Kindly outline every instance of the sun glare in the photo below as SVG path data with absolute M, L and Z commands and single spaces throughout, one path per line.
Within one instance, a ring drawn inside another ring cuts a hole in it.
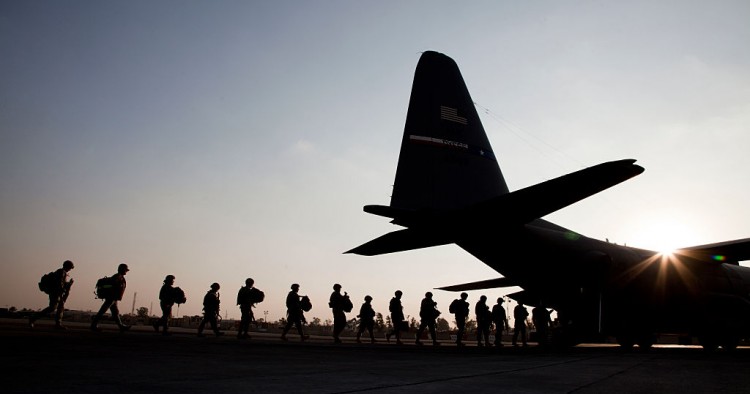
M 658 251 L 661 255 L 670 256 L 679 248 L 689 246 L 693 238 L 692 230 L 687 226 L 676 223 L 663 221 L 665 222 L 657 222 L 643 228 L 638 236 L 642 241 L 632 245 Z

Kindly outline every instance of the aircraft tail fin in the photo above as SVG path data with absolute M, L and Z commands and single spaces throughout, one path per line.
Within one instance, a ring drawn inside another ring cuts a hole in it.
M 508 192 L 508 189 L 477 112 L 457 65 L 450 57 L 436 52 L 430 51 L 423 53 L 416 68 L 390 207 L 401 209 L 437 211 L 460 209 Z

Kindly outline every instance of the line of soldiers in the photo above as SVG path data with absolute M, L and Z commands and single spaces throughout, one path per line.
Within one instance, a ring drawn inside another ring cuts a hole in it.
M 47 285 L 50 302 L 48 307 L 30 317 L 29 325 L 32 329 L 37 318 L 55 312 L 55 329 L 66 329 L 62 324 L 64 305 L 73 283 L 68 274 L 74 267 L 73 261 L 66 260 L 61 268 L 51 274 L 51 285 Z M 491 346 L 489 340 L 492 324 L 496 325 L 494 346 L 503 346 L 500 339 L 504 330 L 509 327 L 501 296 L 491 310 L 486 303 L 487 297 L 482 294 L 474 309 L 477 325 L 476 341 L 478 346 Z M 118 265 L 117 273 L 107 279 L 108 291 L 102 293 L 103 303 L 97 314 L 92 318 L 91 329 L 98 332 L 98 324 L 107 310 L 121 331 L 127 331 L 131 327 L 122 322 L 118 308 L 126 287 L 125 276 L 130 269 L 125 263 Z M 310 337 L 303 332 L 305 320 L 304 313 L 311 310 L 312 304 L 308 296 L 299 294 L 300 284 L 294 283 L 286 297 L 287 321 L 280 338 L 286 342 L 289 330 L 295 325 L 302 342 Z M 247 278 L 237 295 L 237 303 L 242 314 L 237 339 L 250 339 L 249 328 L 254 317 L 252 308 L 264 300 L 264 293 L 255 287 L 253 278 Z M 174 287 L 175 275 L 166 275 L 159 294 L 162 317 L 153 323 L 154 330 L 167 336 L 173 305 L 186 302 L 185 293 L 178 287 Z M 342 287 L 338 282 L 334 287 L 328 302 L 333 314 L 333 333 L 334 343 L 341 343 L 340 335 L 346 327 L 346 313 L 352 312 L 353 306 L 347 292 L 341 293 Z M 224 335 L 219 329 L 220 308 L 219 283 L 213 283 L 203 299 L 203 317 L 198 328 L 198 336 L 202 337 L 207 323 L 216 336 Z M 422 346 L 421 338 L 425 329 L 429 329 L 433 345 L 437 347 L 436 320 L 441 314 L 431 292 L 427 292 L 420 305 L 420 322 L 415 343 Z M 403 292 L 398 289 L 388 304 L 393 329 L 386 334 L 386 341 L 395 336 L 397 344 L 402 344 L 401 333 L 408 330 L 408 323 L 405 319 L 401 302 Z M 464 292 L 450 304 L 449 311 L 454 314 L 458 329 L 456 341 L 457 346 L 464 346 L 463 340 L 469 311 L 468 294 Z M 371 303 L 373 299 L 367 294 L 357 316 L 360 320 L 356 338 L 357 343 L 361 343 L 361 336 L 368 330 L 371 343 L 375 343 L 374 332 L 374 319 L 376 315 Z M 520 334 L 523 346 L 527 346 L 526 339 L 526 320 L 530 313 L 520 302 L 514 309 L 515 322 L 512 343 L 515 347 Z M 550 318 L 548 310 L 540 305 L 533 309 L 533 319 L 542 345 L 546 342 Z

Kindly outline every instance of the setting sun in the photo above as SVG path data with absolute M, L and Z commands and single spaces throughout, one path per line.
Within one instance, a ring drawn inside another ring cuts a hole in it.
M 678 248 L 690 246 L 696 242 L 696 234 L 690 226 L 674 221 L 658 221 L 643 226 L 636 239 L 631 242 L 633 246 L 644 248 L 660 252 L 665 255 L 670 255 Z

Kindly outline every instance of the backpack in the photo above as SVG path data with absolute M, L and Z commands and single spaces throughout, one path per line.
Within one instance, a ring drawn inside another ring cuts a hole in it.
M 344 311 L 348 313 L 352 311 L 353 307 L 353 304 L 348 296 L 345 296 L 343 299 L 342 308 Z
M 453 300 L 451 304 L 449 306 L 449 313 L 450 313 L 454 314 L 458 312 L 457 310 L 458 308 L 458 300 Z
M 97 280 L 95 288 L 95 292 L 96 298 L 102 299 L 113 298 L 114 292 L 114 284 L 113 277 L 108 277 L 106 276 Z
M 260 290 L 256 288 L 252 288 L 249 295 L 251 304 L 252 303 L 258 303 L 263 302 L 265 296 L 263 291 Z
M 312 308 L 312 304 L 308 296 L 303 296 L 300 301 L 300 305 L 301 309 L 305 312 L 309 312 Z
M 186 303 L 186 297 L 185 293 L 181 288 L 177 287 L 176 286 L 173 290 L 175 303 L 179 304 L 183 304 Z
M 38 284 L 40 290 L 45 293 L 50 294 L 55 290 L 56 280 L 54 272 L 50 272 L 43 275 L 40 280 Z

